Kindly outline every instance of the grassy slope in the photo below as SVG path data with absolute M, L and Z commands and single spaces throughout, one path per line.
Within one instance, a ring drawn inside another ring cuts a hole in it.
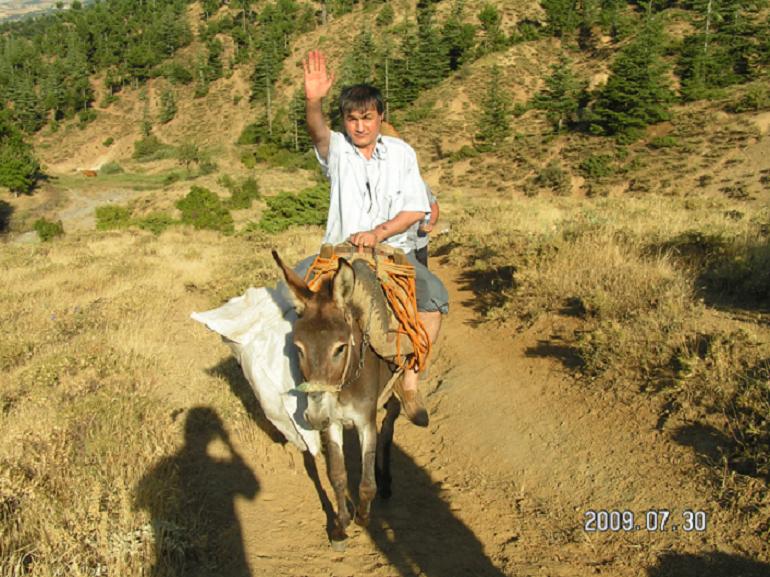
M 417 149 L 427 178 L 441 195 L 444 220 L 451 228 L 433 246 L 476 277 L 480 313 L 490 319 L 515 318 L 511 331 L 545 313 L 572 308 L 579 318 L 569 344 L 584 363 L 583 384 L 611 389 L 631 404 L 642 389 L 658 403 L 671 436 L 694 422 L 713 431 L 724 454 L 707 453 L 715 484 L 710 489 L 722 506 L 743 511 L 749 532 L 767 536 L 768 509 L 761 415 L 767 408 L 766 375 L 770 346 L 766 309 L 747 299 L 747 284 L 727 296 L 704 288 L 704 273 L 717 270 L 700 257 L 725 257 L 725 279 L 736 281 L 744 263 L 767 263 L 766 163 L 768 142 L 767 114 L 728 115 L 717 105 L 696 104 L 681 109 L 671 123 L 655 127 L 620 158 L 611 142 L 577 136 L 549 138 L 544 120 L 532 111 L 514 121 L 515 140 L 509 150 L 454 162 L 447 156 L 472 140 L 476 105 L 484 91 L 485 71 L 494 61 L 502 64 L 517 102 L 532 96 L 560 49 L 551 39 L 513 47 L 504 53 L 487 56 L 422 96 L 415 106 L 427 109 L 424 119 L 398 128 Z M 33 564 L 42 575 L 64 566 L 75 576 L 101 566 L 131 575 L 152 561 L 147 514 L 136 510 L 134 490 L 142 470 L 180 445 L 182 432 L 175 411 L 205 403 L 213 407 L 239 437 L 258 433 L 220 374 L 189 368 L 214 366 L 223 360 L 221 349 L 211 348 L 211 335 L 191 329 L 188 312 L 212 307 L 245 288 L 276 278 L 267 249 L 280 245 L 289 261 L 311 251 L 321 231 L 304 230 L 269 239 L 233 237 L 176 229 L 156 237 L 146 232 L 71 232 L 51 245 L 5 246 L 1 255 L 0 325 L 8 328 L 0 347 L 0 405 L 5 419 L 0 430 L 0 513 L 4 525 L 2 569 Z M 129 160 L 142 112 L 137 93 L 128 90 L 83 131 L 71 126 L 38 138 L 38 151 L 51 172 L 63 177 L 37 198 L 23 199 L 13 217 L 30 225 L 38 214 L 58 215 L 62 190 L 79 195 L 152 184 L 175 167 L 172 160 L 140 165 Z M 156 131 L 162 141 L 177 145 L 189 138 L 213 153 L 221 171 L 239 178 L 253 173 L 240 166 L 232 141 L 256 113 L 247 103 L 247 69 L 214 83 L 207 99 L 192 99 L 192 87 L 178 90 L 178 118 Z M 287 95 L 299 84 L 299 56 L 322 40 L 336 62 L 356 28 L 355 13 L 299 40 L 285 68 L 290 83 L 278 86 Z M 551 159 L 559 159 L 574 184 L 569 198 L 541 190 L 535 199 L 522 196 L 530 180 Z M 576 167 L 590 153 L 611 154 L 618 171 L 593 184 L 593 193 L 608 198 L 586 198 L 587 186 Z M 311 175 L 259 167 L 255 172 L 265 193 L 301 189 Z M 142 210 L 167 209 L 188 189 L 188 182 L 136 193 Z M 120 162 L 128 174 L 93 181 L 72 173 L 110 161 Z M 646 146 L 653 137 L 671 135 L 675 144 L 662 150 Z M 148 88 L 153 106 L 163 81 L 151 81 Z M 578 70 L 597 70 L 592 61 L 577 61 Z M 202 181 L 216 190 L 216 174 Z M 751 551 L 759 558 L 770 559 L 768 551 Z M 111 147 L 102 144 L 109 135 L 116 139 Z M 467 2 L 471 14 L 480 3 Z

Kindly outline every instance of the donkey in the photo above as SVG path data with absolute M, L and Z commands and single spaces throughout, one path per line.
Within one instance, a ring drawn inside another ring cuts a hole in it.
M 321 432 L 328 465 L 329 478 L 334 490 L 337 503 L 337 513 L 331 533 L 332 546 L 339 550 L 344 549 L 347 528 L 351 519 L 346 497 L 347 477 L 343 449 L 343 428 L 355 427 L 360 442 L 362 467 L 358 506 L 355 511 L 355 522 L 362 527 L 368 524 L 372 502 L 377 492 L 385 499 L 391 496 L 390 453 L 395 421 L 400 411 L 400 403 L 394 395 L 388 399 L 381 432 L 378 439 L 376 417 L 379 397 L 392 377 L 396 376 L 397 367 L 376 352 L 386 350 L 389 330 L 389 315 L 384 295 L 377 279 L 367 263 L 361 260 L 348 261 L 340 257 L 339 267 L 333 278 L 325 280 L 317 292 L 311 291 L 303 279 L 283 263 L 276 251 L 271 252 L 282 272 L 293 298 L 298 317 L 293 329 L 293 339 L 298 351 L 300 368 L 305 381 L 298 389 L 308 394 L 308 406 L 304 416 L 310 426 Z

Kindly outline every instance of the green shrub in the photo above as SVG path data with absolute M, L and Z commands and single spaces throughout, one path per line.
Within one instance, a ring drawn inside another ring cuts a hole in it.
M 161 212 L 154 212 L 147 215 L 147 216 L 136 221 L 136 224 L 142 229 L 151 231 L 153 234 L 158 235 L 176 222 L 172 217 L 165 213 Z
M 134 143 L 134 148 L 133 159 L 140 161 L 145 161 L 158 160 L 167 157 L 172 149 L 167 145 L 162 143 L 156 136 L 151 134 L 139 140 Z
M 163 74 L 172 84 L 190 84 L 193 80 L 193 75 L 189 70 L 180 64 L 175 62 L 172 62 L 164 67 Z
M 93 121 L 97 118 L 97 112 L 91 108 L 86 109 L 82 110 L 78 113 L 79 123 L 78 125 L 80 129 L 86 128 L 86 125 Z
M 234 229 L 232 216 L 216 194 L 209 190 L 198 186 L 193 186 L 189 192 L 184 198 L 177 201 L 176 206 L 182 213 L 182 223 L 190 224 L 197 229 L 206 229 L 215 230 L 225 233 L 232 233 Z
M 259 123 L 251 123 L 245 127 L 236 142 L 239 145 L 254 145 L 259 143 L 266 139 L 267 135 L 266 128 Z
M 579 170 L 586 178 L 593 179 L 597 179 L 609 176 L 614 172 L 611 164 L 612 162 L 612 157 L 608 155 L 591 155 L 581 162 L 579 166 Z
M 231 196 L 225 203 L 226 207 L 233 210 L 247 209 L 251 207 L 253 201 L 261 197 L 257 181 L 252 177 L 247 178 L 240 184 L 235 183 L 229 176 L 225 175 L 220 180 L 221 184 L 230 190 Z
M 260 227 L 266 232 L 277 233 L 296 225 L 323 225 L 326 221 L 328 212 L 329 198 L 328 184 L 322 183 L 310 188 L 306 189 L 297 194 L 282 192 L 275 196 L 267 199 L 267 209 L 259 223 Z
M 571 186 L 569 175 L 563 169 L 557 160 L 552 160 L 549 164 L 542 168 L 534 180 L 538 186 L 549 189 L 559 194 L 568 194 Z
M 770 90 L 764 82 L 750 86 L 745 94 L 736 102 L 728 106 L 729 110 L 736 113 L 745 112 L 755 112 L 770 108 Z
M 464 145 L 458 150 L 454 152 L 450 156 L 450 161 L 459 161 L 468 158 L 473 158 L 479 156 L 480 152 L 473 147 L 468 145 Z
M 647 145 L 651 148 L 656 149 L 671 148 L 677 146 L 678 142 L 676 138 L 670 135 L 654 137 Z
M 118 174 L 123 172 L 123 168 L 115 161 L 106 163 L 99 168 L 99 173 L 103 175 L 107 175 Z
M 95 213 L 97 230 L 108 230 L 124 228 L 128 227 L 131 222 L 131 211 L 126 207 L 115 205 L 104 205 L 96 208 Z
M 37 219 L 33 226 L 39 237 L 42 241 L 47 242 L 58 236 L 62 236 L 64 232 L 61 220 L 54 222 L 48 220 L 44 218 Z
M 114 142 L 114 138 L 113 137 L 109 137 L 102 142 L 103 146 L 107 147 L 111 146 Z
M 180 180 L 181 179 L 181 175 L 179 173 L 175 172 L 170 172 L 172 173 L 169 173 L 164 177 L 163 182 L 164 186 L 167 186 L 172 184 Z

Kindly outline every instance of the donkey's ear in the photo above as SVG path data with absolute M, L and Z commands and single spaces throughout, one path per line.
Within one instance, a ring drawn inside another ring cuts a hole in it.
M 313 295 L 312 291 L 308 287 L 304 280 L 290 268 L 285 265 L 275 250 L 272 250 L 272 256 L 282 271 L 287 284 L 291 291 L 297 315 L 303 312 L 307 302 Z
M 334 275 L 332 292 L 335 303 L 339 308 L 344 309 L 353 293 L 355 282 L 355 274 L 353 268 L 346 259 L 340 257 L 338 270 Z

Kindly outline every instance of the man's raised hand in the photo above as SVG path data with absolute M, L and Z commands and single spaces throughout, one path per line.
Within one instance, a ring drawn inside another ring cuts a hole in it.
M 325 55 L 318 50 L 311 50 L 303 61 L 304 71 L 305 92 L 307 100 L 319 100 L 325 97 L 329 92 L 334 81 L 334 74 L 327 71 Z

